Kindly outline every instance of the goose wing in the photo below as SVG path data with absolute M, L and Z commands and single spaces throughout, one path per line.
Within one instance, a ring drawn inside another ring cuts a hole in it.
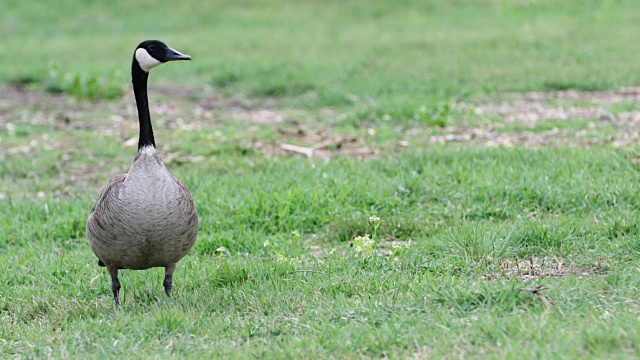
M 101 241 L 97 238 L 105 237 L 103 236 L 111 237 L 105 230 L 104 225 L 100 223 L 100 218 L 104 219 L 104 214 L 109 211 L 110 203 L 118 194 L 118 190 L 122 185 L 126 177 L 126 173 L 115 177 L 103 188 L 98 198 L 92 208 L 86 224 L 86 234 L 93 249 L 94 241 Z M 98 265 L 105 266 L 100 259 Z
M 185 184 L 172 175 L 171 176 L 178 186 L 181 198 L 184 199 L 185 204 L 186 208 L 187 218 L 187 225 L 189 228 L 190 237 L 196 238 L 198 233 L 199 223 L 198 215 L 191 195 L 188 189 Z
M 102 209 L 107 208 L 112 198 L 117 197 L 118 190 L 126 178 L 126 174 L 122 174 L 117 176 L 110 180 L 109 184 L 106 185 L 102 190 L 98 198 L 93 206 L 91 210 L 91 214 L 97 211 L 102 211 Z

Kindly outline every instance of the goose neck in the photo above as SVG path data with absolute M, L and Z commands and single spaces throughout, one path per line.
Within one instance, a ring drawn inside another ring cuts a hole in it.
M 148 73 L 141 69 L 134 56 L 132 67 L 132 80 L 139 120 L 139 135 L 138 150 L 147 147 L 155 147 L 155 144 L 148 103 L 147 89 Z

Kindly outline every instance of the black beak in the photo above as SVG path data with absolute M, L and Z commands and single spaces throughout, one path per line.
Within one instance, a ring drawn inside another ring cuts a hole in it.
M 165 56 L 165 63 L 166 61 L 185 60 L 191 60 L 191 57 L 187 55 L 181 53 L 173 49 L 169 48 L 167 48 L 167 52 Z

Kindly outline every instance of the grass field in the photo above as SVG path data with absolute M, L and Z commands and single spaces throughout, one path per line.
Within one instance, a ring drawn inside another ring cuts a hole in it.
M 0 358 L 417 358 L 640 358 L 640 194 L 640 132 L 640 44 L 637 39 L 640 4 L 634 1 L 314 1 L 173 2 L 170 6 L 153 1 L 105 3 L 64 0 L 54 6 L 9 0 L 0 16 L 4 53 L 0 62 Z M 159 38 L 195 59 L 191 62 L 164 65 L 151 74 L 151 110 L 158 147 L 167 167 L 191 189 L 201 220 L 199 239 L 191 253 L 177 265 L 173 299 L 163 296 L 161 269 L 121 272 L 123 307 L 115 311 L 107 272 L 99 267 L 85 237 L 84 223 L 101 187 L 113 176 L 127 171 L 135 151 L 137 124 L 128 75 L 133 47 L 145 38 Z

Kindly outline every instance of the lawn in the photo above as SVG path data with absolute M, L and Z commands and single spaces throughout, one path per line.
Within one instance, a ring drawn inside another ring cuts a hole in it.
M 3 55 L 0 59 L 0 298 L 0 358 L 383 358 L 640 358 L 640 340 L 640 150 L 640 44 L 637 40 L 640 3 L 633 1 L 330 1 L 185 1 L 169 4 L 153 1 L 103 3 L 67 0 L 48 5 L 9 0 L 0 15 Z M 201 221 L 198 243 L 178 265 L 172 299 L 164 296 L 161 269 L 120 272 L 122 308 L 114 309 L 108 273 L 98 265 L 85 237 L 85 223 L 94 200 L 111 177 L 126 172 L 136 151 L 137 121 L 129 80 L 130 58 L 138 41 L 159 37 L 194 61 L 168 64 L 151 71 L 149 96 L 158 150 L 171 172 L 190 187 Z

